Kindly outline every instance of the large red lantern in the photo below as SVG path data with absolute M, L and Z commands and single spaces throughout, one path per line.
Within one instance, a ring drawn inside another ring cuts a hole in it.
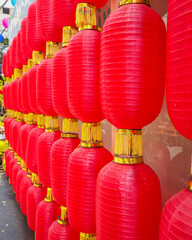
M 26 16 L 22 21 L 21 24 L 21 46 L 22 54 L 26 56 L 27 59 L 31 59 L 32 57 L 32 49 L 28 46 L 26 37 L 27 33 L 27 22 L 28 20 Z
M 142 133 L 140 129 L 154 120 L 160 112 L 163 100 L 165 80 L 165 43 L 166 35 L 165 26 L 160 16 L 149 7 L 150 1 L 143 0 L 140 5 L 137 1 L 120 1 L 120 8 L 110 15 L 104 25 L 101 38 L 101 89 L 104 113 L 107 118 L 114 126 L 118 128 L 116 137 L 114 154 L 114 161 L 110 163 L 102 169 L 98 176 L 96 200 L 97 204 L 96 214 L 97 230 L 97 240 L 122 239 L 158 239 L 158 232 L 161 209 L 161 196 L 159 180 L 151 168 L 143 163 L 142 150 Z

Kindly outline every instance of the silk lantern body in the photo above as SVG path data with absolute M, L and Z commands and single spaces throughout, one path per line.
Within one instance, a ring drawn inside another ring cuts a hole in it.
M 61 27 L 68 26 L 75 26 L 75 12 L 76 8 L 75 4 L 74 4 L 69 0 L 65 0 L 59 1 L 55 0 L 51 0 L 52 7 L 52 11 L 53 17 L 57 25 Z
M 29 100 L 29 96 L 28 81 L 28 72 L 25 72 L 22 77 L 21 83 L 21 87 L 22 105 L 23 108 L 25 113 L 32 113 L 32 111 Z
M 38 65 L 35 65 L 29 70 L 28 75 L 28 86 L 29 100 L 30 106 L 34 113 L 38 114 L 42 114 L 42 112 L 40 110 L 38 105 L 36 95 L 37 95 L 36 91 L 37 93 L 36 83 L 37 85 L 37 73 Z
M 167 65 L 166 88 L 167 106 L 169 115 L 174 126 L 182 135 L 191 140 L 192 140 L 192 129 L 191 125 L 192 121 L 191 106 L 192 98 L 190 93 L 192 88 L 192 85 L 190 81 L 192 74 L 191 63 L 192 55 L 190 51 L 192 35 L 191 30 L 192 26 L 187 24 L 191 21 L 191 1 L 188 0 L 184 2 L 171 0 L 168 7 L 167 44 Z
M 55 116 L 57 115 L 55 111 L 54 110 L 52 100 L 51 80 L 51 78 L 52 60 L 53 59 L 45 59 L 45 60 L 41 62 L 42 63 L 38 66 L 37 75 L 37 90 L 36 94 L 38 106 L 41 111 L 44 115 L 51 116 Z
M 56 220 L 60 213 L 60 209 L 58 203 L 54 201 L 48 202 L 47 202 L 44 200 L 40 202 L 40 203 L 38 206 L 36 216 L 36 240 L 47 240 L 48 238 L 48 232 L 50 227 L 52 223 Z
M 14 125 L 13 126 L 12 130 L 13 140 L 13 147 L 14 153 L 15 151 L 18 155 L 18 148 L 20 148 L 19 134 L 20 132 L 21 127 L 26 123 L 22 121 L 16 121 Z
M 28 20 L 26 16 L 22 21 L 21 24 L 21 46 L 22 54 L 26 56 L 28 58 L 26 59 L 31 59 L 32 57 L 32 49 L 28 46 L 26 37 L 27 33 L 27 22 Z
M 32 179 L 30 174 L 28 172 L 28 174 L 24 176 L 21 182 L 20 191 L 20 206 L 21 210 L 24 215 L 27 215 L 27 192 L 29 188 L 33 185 L 32 183 Z
M 6 174 L 8 178 L 9 176 L 9 168 L 11 160 L 14 158 L 14 153 L 12 151 L 7 155 L 6 162 Z
M 191 239 L 192 233 L 191 227 L 192 219 L 192 214 L 191 210 L 192 202 L 192 193 L 187 189 L 185 189 L 176 194 L 167 201 L 166 205 L 165 205 L 162 213 L 160 227 L 159 240 L 185 239 L 187 240 Z
M 52 60 L 52 70 L 51 75 L 52 75 L 51 79 L 52 89 L 52 96 L 53 106 L 56 113 L 60 116 L 64 118 L 74 118 L 69 109 L 68 99 L 67 92 L 67 83 L 66 66 L 66 62 L 67 48 L 65 47 L 61 49 L 54 55 L 54 56 Z
M 16 182 L 17 176 L 19 172 L 22 168 L 21 167 L 21 162 L 17 161 L 17 164 L 15 164 L 12 170 L 12 183 L 14 191 L 17 192 L 16 189 L 17 185 Z
M 101 34 L 99 31 L 87 30 L 83 30 L 78 33 L 71 39 L 67 48 L 67 78 L 68 90 L 69 108 L 71 112 L 75 117 L 84 122 L 100 122 L 104 118 L 102 113 L 100 104 L 99 83 L 100 52 L 100 40 Z M 74 71 L 74 69 L 78 69 L 78 71 Z
M 62 29 L 56 25 L 52 15 L 51 4 L 51 0 L 37 0 L 37 24 L 39 35 L 44 41 L 49 41 L 58 42 L 58 43 L 62 41 Z
M 27 218 L 28 224 L 31 230 L 35 231 L 36 227 L 35 225 L 36 217 L 37 208 L 40 202 L 45 198 L 46 194 L 46 187 L 40 186 L 34 186 L 34 185 L 30 187 L 27 193 Z
M 54 143 L 51 150 L 51 183 L 53 195 L 55 200 L 62 206 L 66 206 L 66 200 L 67 180 L 67 171 L 68 159 L 71 153 L 77 148 L 80 143 L 80 139 L 78 138 L 61 138 Z
M 26 34 L 27 43 L 29 47 L 35 51 L 39 51 L 44 52 L 46 51 L 46 45 L 45 41 L 42 40 L 39 35 L 38 32 L 36 18 L 37 12 L 36 14 L 37 3 L 35 2 L 29 6 L 28 13 L 27 29 Z
M 27 177 L 27 170 L 22 169 L 22 170 L 19 171 L 16 178 L 16 199 L 19 204 L 20 202 L 20 191 L 21 183 L 24 177 Z
M 69 223 L 64 225 L 58 223 L 58 220 L 56 220 L 51 226 L 49 229 L 48 238 L 48 240 L 79 240 L 80 238 L 80 234 L 74 230 L 73 230 L 69 224 Z
M 21 153 L 21 157 L 25 162 L 26 160 L 26 154 L 28 139 L 30 132 L 37 126 L 34 124 L 25 124 L 19 129 L 21 129 L 20 132 L 20 145 Z
M 79 232 L 90 233 L 96 233 L 95 213 L 96 201 L 95 203 L 96 193 L 96 182 L 97 176 L 100 170 L 108 163 L 114 158 L 111 153 L 103 147 L 99 148 L 88 148 L 78 147 L 70 156 L 68 161 L 67 184 L 67 202 L 68 216 L 70 224 L 72 228 Z
M 97 215 L 96 220 L 99 224 L 97 226 L 97 238 L 100 240 L 118 239 L 118 240 L 134 238 L 141 239 L 148 239 L 153 240 L 158 239 L 158 233 L 159 225 L 155 223 L 159 223 L 161 211 L 161 197 L 160 184 L 158 178 L 151 168 L 143 163 L 130 165 L 123 165 L 112 162 L 103 168 L 99 174 L 97 182 L 97 192 L 96 197 L 97 207 L 96 211 Z M 114 226 L 119 227 L 114 231 Z
M 9 173 L 10 183 L 13 187 L 13 180 L 12 171 L 14 167 L 17 163 L 17 159 L 14 157 L 13 157 L 10 162 L 9 167 Z
M 128 4 L 121 7 L 108 17 L 103 27 L 101 41 L 101 81 L 104 81 L 102 92 L 104 96 L 105 109 L 107 109 L 107 115 L 111 124 L 118 128 L 124 129 L 140 129 L 154 120 L 158 115 L 161 109 L 164 95 L 165 77 L 165 48 L 166 34 L 164 22 L 158 14 L 151 8 L 144 4 Z
M 26 154 L 26 165 L 29 170 L 36 174 L 38 174 L 37 163 L 37 157 L 38 141 L 39 137 L 45 132 L 44 129 L 37 127 L 33 129 L 32 129 L 29 134 L 27 145 Z
M 39 139 L 38 140 L 37 159 L 38 175 L 41 183 L 45 186 L 51 188 L 51 148 L 54 142 L 59 139 L 61 135 L 60 131 L 55 131 L 57 132 L 46 132 L 40 135 Z

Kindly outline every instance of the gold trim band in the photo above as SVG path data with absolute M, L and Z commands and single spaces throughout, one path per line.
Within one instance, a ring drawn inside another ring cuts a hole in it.
M 149 6 L 151 6 L 151 0 L 121 0 L 119 4 L 119 6 L 121 6 L 129 4 L 145 4 Z
M 61 136 L 63 138 L 78 138 L 78 134 L 70 133 L 62 133 Z
M 103 147 L 103 142 L 102 141 L 100 142 L 94 142 L 90 143 L 81 141 L 81 145 L 80 143 L 81 147 L 88 148 L 98 148 Z
M 135 157 L 124 158 L 120 157 L 114 156 L 114 162 L 120 164 L 135 164 L 142 163 L 143 161 L 143 156 Z
M 81 27 L 79 27 L 79 31 L 86 30 L 96 30 L 100 32 L 102 31 L 102 28 L 99 27 L 95 25 L 85 25 Z

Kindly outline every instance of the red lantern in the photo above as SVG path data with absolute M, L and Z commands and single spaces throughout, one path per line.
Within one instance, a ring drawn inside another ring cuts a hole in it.
M 22 21 L 21 24 L 21 46 L 22 54 L 26 56 L 27 59 L 31 59 L 32 57 L 32 49 L 30 49 L 28 45 L 26 39 L 27 41 L 26 37 L 27 31 L 27 22 L 28 20 L 26 16 Z
M 26 151 L 27 147 L 28 139 L 30 133 L 36 126 L 36 124 L 33 124 L 31 121 L 30 124 L 24 124 L 20 129 L 20 145 L 21 157 L 25 162 L 26 160 Z
M 17 163 L 17 158 L 15 158 L 15 156 L 10 160 L 9 167 L 9 175 L 10 183 L 13 187 L 13 180 L 12 171 L 14 167 Z
M 79 232 L 88 233 L 96 233 L 95 220 L 95 208 L 96 186 L 96 182 L 97 176 L 99 172 L 105 165 L 111 161 L 113 157 L 110 152 L 103 147 L 99 148 L 88 148 L 80 147 L 71 154 L 69 158 L 67 178 L 67 204 L 69 221 L 72 228 Z
M 5 161 L 7 156 L 11 151 L 11 148 L 7 148 L 4 154 L 5 158 Z
M 55 21 L 53 20 L 51 8 L 51 0 L 37 0 L 37 25 L 39 33 L 39 36 L 45 41 L 61 42 L 62 40 L 62 29 L 56 25 Z
M 191 190 L 187 189 L 185 189 L 176 194 L 171 198 L 169 199 L 164 207 L 161 219 L 160 229 L 159 240 L 180 239 L 191 239 L 192 233 L 191 227 L 192 219 L 191 215 L 192 199 L 192 195 Z
M 9 179 L 9 168 L 11 160 L 14 158 L 14 153 L 12 151 L 7 155 L 6 160 L 6 174 Z
M 3 99 L 5 108 L 8 109 L 7 107 L 8 107 L 7 103 L 8 105 L 7 98 L 7 89 L 8 85 L 7 84 L 3 86 Z
M 25 72 L 22 77 L 21 82 L 21 93 L 22 98 L 21 100 L 23 109 L 25 113 L 32 113 L 32 111 L 29 100 L 29 96 L 28 81 L 28 72 Z
M 45 52 L 46 50 L 46 45 L 45 41 L 42 40 L 39 35 L 38 32 L 36 18 L 36 8 L 37 3 L 35 2 L 29 6 L 28 13 L 27 30 L 26 34 L 27 42 L 28 46 L 35 51 Z
M 45 198 L 47 191 L 46 187 L 42 186 L 39 182 L 35 180 L 34 183 L 34 185 L 30 187 L 27 193 L 27 218 L 28 224 L 31 230 L 35 231 L 36 227 L 35 224 L 37 208 L 40 202 Z M 34 173 L 33 176 L 34 178 Z
M 165 60 L 165 27 L 161 17 L 156 14 L 153 9 L 143 4 L 129 4 L 120 7 L 117 11 L 110 15 L 105 24 L 102 32 L 101 45 L 101 80 L 105 82 L 103 92 L 104 92 L 106 109 L 110 117 L 109 121 L 118 128 L 135 129 L 140 129 L 144 126 L 152 122 L 158 115 L 161 109 L 164 94 Z M 145 36 L 138 34 L 138 29 L 146 33 Z M 122 23 L 122 19 L 126 14 L 126 17 Z M 140 17 L 138 21 L 138 14 Z M 133 49 L 133 43 L 135 47 Z
M 192 27 L 188 24 L 191 19 L 191 1 L 188 0 L 184 2 L 178 1 L 174 1 L 170 0 L 168 10 L 168 18 L 167 41 L 167 79 L 166 83 L 167 95 L 167 104 L 168 112 L 172 122 L 175 127 L 182 135 L 191 140 L 192 140 L 192 127 L 191 125 L 192 121 L 191 106 L 191 102 L 192 98 L 190 93 L 192 88 L 190 81 L 192 73 L 190 61 L 192 57 L 191 51 L 189 51 L 191 44 L 192 34 L 190 30 Z M 182 12 L 182 18 L 179 17 Z
M 70 155 L 74 150 L 80 143 L 80 139 L 76 137 L 77 138 L 62 138 L 56 141 L 53 145 L 51 151 L 51 183 L 53 195 L 55 200 L 62 206 L 66 206 L 66 200 L 67 180 L 67 171 L 68 159 Z
M 71 228 L 71 227 L 68 222 L 69 221 L 62 221 L 60 218 L 53 223 L 49 229 L 48 240 L 79 240 L 80 238 L 80 234 Z
M 47 240 L 48 238 L 48 232 L 51 225 L 57 218 L 59 214 L 60 210 L 58 203 L 54 202 L 52 198 L 51 193 L 49 193 L 52 190 L 48 189 L 48 195 L 46 196 L 45 200 L 41 201 L 37 208 L 36 219 L 36 240 Z
M 16 189 L 17 183 L 16 182 L 17 176 L 19 172 L 22 168 L 21 167 L 21 163 L 19 159 L 17 160 L 17 164 L 15 164 L 12 170 L 12 183 L 14 191 L 17 192 Z
M 52 60 L 53 59 L 45 59 L 39 66 L 37 70 L 37 85 L 36 94 L 38 106 L 41 111 L 44 115 L 51 116 L 55 116 L 57 115 L 53 108 L 52 100 L 51 79 Z
M 24 177 L 25 179 L 27 176 L 27 171 L 25 167 L 27 167 L 23 164 L 25 163 L 22 163 L 22 170 L 19 171 L 16 178 L 16 199 L 19 204 L 20 202 L 20 193 L 21 183 Z
M 42 114 L 41 110 L 40 110 L 38 105 L 36 95 L 37 95 L 36 91 L 37 92 L 36 86 L 37 80 L 37 73 L 38 65 L 34 65 L 30 70 L 28 73 L 28 85 L 29 101 L 30 105 L 33 112 L 37 114 Z
M 107 0 L 89 0 L 88 3 L 93 5 L 97 7 L 97 8 L 101 8 L 109 1 Z M 71 0 L 71 2 L 75 4 L 84 3 L 82 0 Z
M 5 134 L 5 136 L 8 142 L 9 142 L 9 131 L 10 125 L 13 119 L 9 117 L 7 117 L 4 122 Z
M 54 142 L 59 139 L 61 135 L 60 131 L 56 131 L 54 132 L 46 132 L 40 135 L 39 139 L 38 140 L 37 159 L 38 173 L 39 178 L 41 183 L 47 187 L 51 188 L 51 155 L 50 157 L 51 152 L 51 148 Z
M 101 42 L 101 90 L 105 115 L 110 122 L 118 128 L 116 137 L 114 161 L 103 168 L 98 176 L 96 200 L 97 204 L 96 214 L 97 230 L 97 240 L 122 239 L 158 239 L 158 232 L 161 209 L 161 196 L 159 180 L 151 168 L 143 163 L 142 150 L 142 131 L 133 129 L 140 129 L 154 120 L 160 112 L 163 100 L 164 93 L 165 73 L 165 45 L 166 33 L 164 24 L 160 16 L 155 13 L 153 9 L 148 6 L 150 1 L 142 1 L 143 4 L 135 4 L 139 1 L 130 1 L 134 4 L 127 4 L 121 1 L 120 8 L 110 15 L 106 22 L 102 31 Z
M 28 61 L 27 57 L 23 54 L 21 54 L 22 48 L 21 44 L 22 45 L 21 39 L 22 41 L 21 36 L 21 30 L 20 30 L 17 35 L 17 39 L 16 52 L 16 56 L 17 62 L 21 62 L 19 63 L 21 64 L 19 68 L 22 68 L 22 65 L 27 65 L 27 61 Z
M 65 0 L 59 1 L 55 0 L 51 0 L 52 8 L 52 10 L 53 18 L 58 26 L 62 27 L 67 26 L 75 26 L 75 12 L 76 6 L 73 4 L 72 4 L 70 0 Z
M 100 32 L 95 30 L 85 30 L 79 32 L 71 39 L 67 48 L 67 74 L 68 88 L 69 108 L 71 112 L 75 117 L 84 122 L 100 122 L 104 118 L 102 113 L 100 104 L 99 83 L 99 77 L 100 55 Z M 78 69 L 78 71 L 74 71 L 74 69 Z
M 27 146 L 26 153 L 26 164 L 28 169 L 32 172 L 36 174 L 38 174 L 37 163 L 37 157 L 38 141 L 39 137 L 44 133 L 44 128 L 37 127 L 33 129 L 32 129 L 29 134 Z
M 27 192 L 29 188 L 33 185 L 32 182 L 32 176 L 30 172 L 28 172 L 27 176 L 25 175 L 22 180 L 21 182 L 20 189 L 20 206 L 21 210 L 24 215 L 27 215 Z

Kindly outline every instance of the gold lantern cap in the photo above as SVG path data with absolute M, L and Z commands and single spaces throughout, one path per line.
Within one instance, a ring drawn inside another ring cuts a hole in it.
M 63 28 L 63 32 L 62 43 L 62 47 L 68 46 L 68 44 L 71 38 L 78 32 L 78 28 L 73 26 L 66 26 L 64 27 Z
M 151 0 L 120 0 L 119 6 L 121 6 L 129 4 L 144 4 L 150 6 L 151 6 Z
M 46 59 L 53 58 L 54 54 L 58 51 L 59 51 L 60 47 L 59 48 L 59 43 L 50 41 L 47 41 L 46 44 Z
M 62 124 L 62 132 L 61 137 L 64 138 L 78 138 L 78 137 L 79 128 L 78 119 L 76 119 L 64 118 Z
M 41 63 L 44 59 L 44 53 L 39 51 L 33 51 L 32 58 L 33 56 L 33 61 L 34 65 L 37 65 Z
M 52 194 L 52 189 L 51 188 L 47 188 L 47 194 L 45 198 L 45 201 L 49 203 L 55 201 Z
M 80 235 L 80 240 L 96 240 L 96 234 L 84 233 L 81 232 Z

